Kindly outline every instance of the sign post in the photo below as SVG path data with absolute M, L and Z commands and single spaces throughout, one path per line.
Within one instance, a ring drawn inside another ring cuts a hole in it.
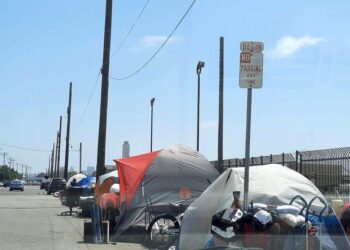
M 243 206 L 244 210 L 247 210 L 249 205 L 248 202 L 249 182 L 250 150 L 251 119 L 252 99 L 252 88 L 262 88 L 263 64 L 263 56 L 262 52 L 264 47 L 262 42 L 248 42 L 244 41 L 240 43 L 241 54 L 240 52 L 240 61 L 239 84 L 240 88 L 247 88 L 247 106 L 246 129 L 245 156 L 244 189 L 244 195 Z

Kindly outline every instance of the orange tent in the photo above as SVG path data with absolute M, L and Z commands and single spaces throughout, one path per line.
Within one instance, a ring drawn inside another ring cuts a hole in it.
M 109 193 L 110 189 L 110 187 L 114 184 L 119 183 L 118 171 L 116 170 L 100 176 L 96 184 L 95 191 L 94 191 L 96 199 L 96 204 L 99 204 L 99 200 L 101 196 L 105 193 Z
M 160 151 L 156 151 L 154 152 L 140 155 L 133 157 L 131 157 L 115 160 L 116 164 L 117 162 L 120 184 L 120 201 L 126 201 L 126 207 L 128 207 L 132 199 L 144 176 L 145 171 L 147 170 L 149 166 Z

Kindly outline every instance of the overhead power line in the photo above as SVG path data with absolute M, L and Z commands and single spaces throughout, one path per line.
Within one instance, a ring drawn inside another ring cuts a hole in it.
M 92 151 L 92 150 L 86 147 L 86 146 L 87 145 L 83 146 L 83 151 L 85 151 L 91 154 L 92 155 L 97 156 L 97 153 Z M 78 148 L 80 143 L 77 142 L 71 138 L 70 138 L 73 143 L 74 143 Z
M 96 88 L 100 75 L 101 73 L 99 69 L 97 77 L 95 81 L 94 85 L 89 97 L 88 101 L 80 118 L 79 121 L 74 129 L 72 133 L 72 135 L 75 134 L 75 133 L 78 129 L 82 122 L 85 116 L 90 103 Z
M 120 44 L 118 46 L 116 50 L 112 53 L 111 58 L 117 53 L 124 44 L 126 40 L 129 36 L 137 23 L 142 15 L 148 4 L 150 0 L 147 0 L 139 14 L 133 24 L 130 28 L 126 35 L 124 37 Z
M 53 150 L 41 149 L 35 148 L 25 147 L 13 145 L 2 143 L 0 143 L 0 145 L 5 146 L 11 148 L 13 148 L 23 150 L 37 152 L 50 152 Z M 78 151 L 76 150 L 69 150 L 72 151 Z
M 119 81 L 128 79 L 134 76 L 144 69 L 156 56 L 161 50 L 173 35 L 176 31 L 189 12 L 193 6 L 195 4 L 196 0 L 193 0 L 193 1 L 185 13 L 182 17 L 169 35 L 166 39 L 162 44 L 155 52 L 142 66 L 132 73 L 123 77 L 115 77 L 111 75 L 108 76 L 111 78 L 111 79 Z
M 141 17 L 148 4 L 150 1 L 151 0 L 147 0 L 144 5 L 133 24 L 130 28 L 117 48 L 113 53 L 111 57 L 113 57 L 120 49 L 124 44 L 127 39 L 133 30 L 135 26 Z M 77 124 L 72 133 L 73 134 L 75 134 L 82 122 L 85 117 L 87 111 L 93 95 L 96 89 L 97 84 L 101 73 L 100 68 L 95 82 L 92 90 L 89 97 L 88 101 L 80 118 Z
M 30 148 L 18 146 L 6 144 L 4 143 L 0 143 L 0 145 L 6 146 L 6 147 L 19 149 L 24 150 L 30 151 L 45 152 L 51 152 L 51 150 L 40 149 L 34 148 Z

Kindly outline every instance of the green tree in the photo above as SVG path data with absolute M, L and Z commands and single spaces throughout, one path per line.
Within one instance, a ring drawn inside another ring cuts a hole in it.
M 43 172 L 42 172 L 38 174 L 37 177 L 45 177 L 47 174 Z
M 8 180 L 16 179 L 20 179 L 22 178 L 21 174 L 20 174 L 16 171 L 14 169 L 10 168 L 6 165 L 5 166 L 1 166 L 0 171 L 0 179 L 1 181 Z

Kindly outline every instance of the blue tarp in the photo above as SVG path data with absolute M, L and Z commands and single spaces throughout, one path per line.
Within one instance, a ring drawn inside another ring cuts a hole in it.
M 93 177 L 89 176 L 84 178 L 78 182 L 77 186 L 83 187 L 84 189 L 82 195 L 83 196 L 87 197 L 88 196 L 92 196 L 93 194 L 92 187 L 94 186 L 92 185 L 96 183 L 96 177 Z
M 93 177 L 89 176 L 84 178 L 78 182 L 78 186 L 85 187 L 91 187 L 93 183 L 96 183 L 96 177 Z

